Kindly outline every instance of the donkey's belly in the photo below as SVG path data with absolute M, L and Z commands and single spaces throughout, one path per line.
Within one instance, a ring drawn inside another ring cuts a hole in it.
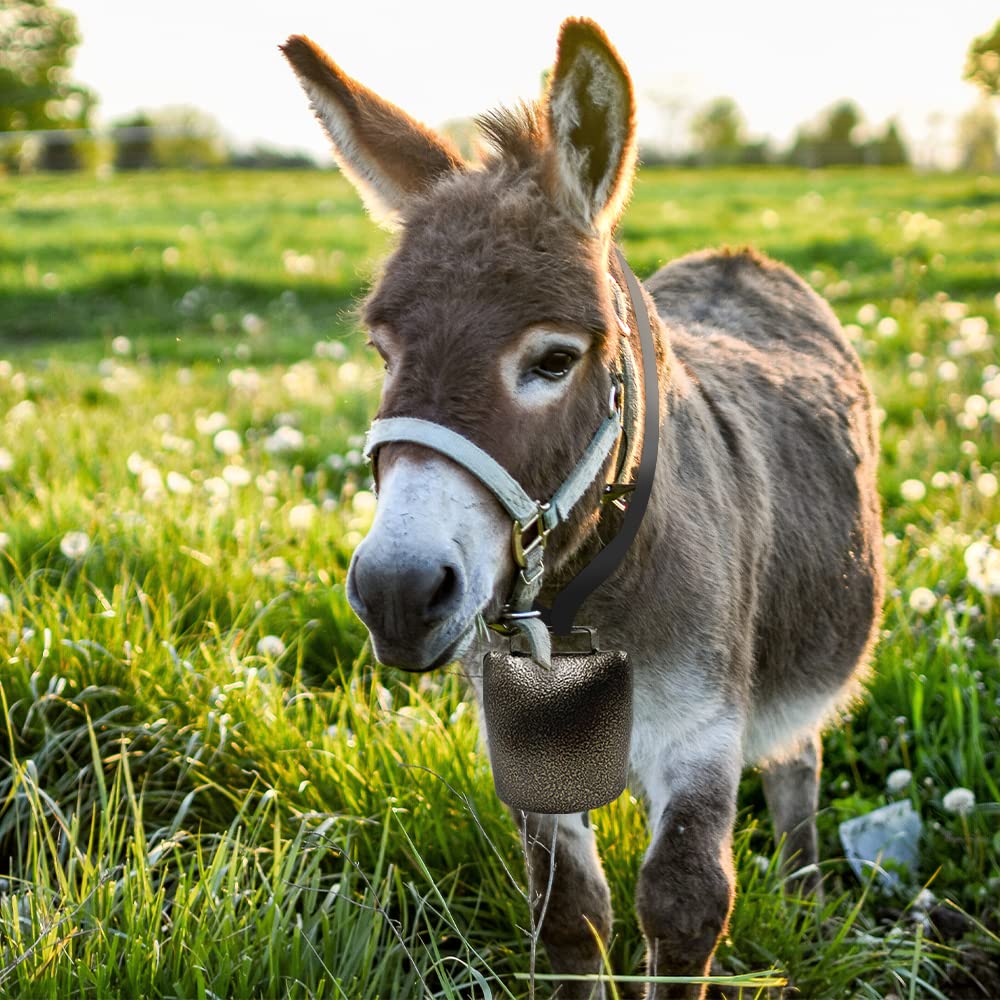
M 773 699 L 767 703 L 751 706 L 744 741 L 744 761 L 746 765 L 755 765 L 766 761 L 781 760 L 795 750 L 800 741 L 826 725 L 856 694 L 858 685 L 852 680 L 835 689 L 804 694 L 785 699 Z

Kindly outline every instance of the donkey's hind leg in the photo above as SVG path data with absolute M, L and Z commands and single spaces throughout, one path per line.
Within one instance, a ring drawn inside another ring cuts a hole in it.
M 594 834 L 586 814 L 550 815 L 527 813 L 511 809 L 514 819 L 521 833 L 526 858 L 529 892 L 534 922 L 555 974 L 595 974 L 602 969 L 601 952 L 595 933 L 606 946 L 610 937 L 612 914 L 609 889 L 597 851 Z M 565 979 L 554 992 L 558 1000 L 577 998 L 600 1000 L 605 996 L 602 986 Z
M 762 773 L 764 793 L 774 826 L 776 840 L 782 843 L 782 870 L 787 875 L 805 868 L 797 882 L 805 892 L 814 892 L 820 885 L 820 875 L 817 865 L 818 858 L 816 820 L 821 759 L 821 744 L 818 732 L 805 737 L 791 755 L 778 761 L 764 764 Z

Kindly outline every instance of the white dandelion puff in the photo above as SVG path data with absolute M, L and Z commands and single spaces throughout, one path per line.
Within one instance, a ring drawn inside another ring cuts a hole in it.
M 880 314 L 878 308 L 872 303 L 867 303 L 860 307 L 857 314 L 857 321 L 863 325 L 870 325 L 874 323 L 878 320 Z
M 90 545 L 90 539 L 88 535 L 81 531 L 70 531 L 65 534 L 60 542 L 60 550 L 66 558 L 75 560 L 83 557 L 89 549 Z
M 227 498 L 230 493 L 230 488 L 228 483 L 221 477 L 216 476 L 206 479 L 203 485 L 206 491 L 215 499 L 221 500 Z
M 992 596 L 1000 596 L 1000 549 L 995 548 L 983 539 L 969 545 L 965 550 L 964 559 L 967 571 L 967 581 L 982 594 Z
M 245 467 L 233 464 L 229 464 L 223 469 L 222 476 L 229 485 L 235 487 L 241 487 L 249 484 L 252 478 L 251 474 Z
M 222 429 L 216 433 L 213 439 L 213 445 L 216 451 L 224 455 L 230 456 L 239 453 L 242 448 L 242 440 L 240 436 L 236 431 L 229 429 Z
M 352 497 L 352 507 L 354 512 L 358 514 L 368 515 L 373 514 L 378 500 L 372 492 L 365 490 L 360 490 Z
M 285 653 L 286 647 L 282 639 L 278 636 L 270 634 L 262 637 L 257 644 L 257 651 L 261 656 L 276 659 Z
M 219 411 L 215 411 L 207 415 L 197 415 L 195 419 L 195 425 L 198 433 L 208 436 L 215 435 L 221 430 L 227 427 L 229 422 L 227 415 Z
M 178 495 L 186 495 L 191 493 L 193 488 L 191 480 L 185 475 L 174 470 L 167 472 L 166 485 L 169 491 Z
M 951 382 L 957 380 L 959 376 L 959 370 L 955 362 L 946 359 L 937 366 L 937 376 L 940 381 L 945 382 Z
M 953 814 L 966 815 L 972 811 L 976 803 L 975 795 L 971 790 L 963 787 L 955 787 L 945 794 L 942 800 L 942 804 L 945 810 Z
M 911 771 L 905 768 L 901 768 L 893 771 L 887 776 L 886 785 L 888 792 L 892 794 L 897 794 L 905 789 L 910 785 L 913 776 Z
M 302 432 L 296 428 L 285 425 L 277 427 L 274 433 L 268 436 L 264 442 L 264 450 L 270 454 L 279 454 L 297 451 L 302 449 L 305 443 L 305 438 Z
M 1000 487 L 997 476 L 992 473 L 987 472 L 979 475 L 975 481 L 976 488 L 981 495 L 986 498 L 992 498 L 996 496 Z
M 937 602 L 937 597 L 928 587 L 917 587 L 911 593 L 909 597 L 909 604 L 912 609 L 921 614 L 926 614 L 932 610 Z
M 252 313 L 246 313 L 241 320 L 241 327 L 245 333 L 252 336 L 260 333 L 263 331 L 265 324 L 262 318 L 256 314 Z
M 289 526 L 296 531 L 306 531 L 313 523 L 317 514 L 317 510 L 314 504 L 310 502 L 306 502 L 294 506 L 289 510 L 288 517 Z

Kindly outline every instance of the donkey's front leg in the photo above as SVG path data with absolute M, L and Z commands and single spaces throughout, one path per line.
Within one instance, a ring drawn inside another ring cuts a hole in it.
M 650 976 L 706 976 L 714 951 L 726 927 L 734 899 L 735 881 L 731 849 L 737 792 L 742 766 L 741 743 L 738 732 L 721 722 L 696 738 L 696 745 L 675 746 L 670 754 L 660 757 L 659 772 L 648 784 L 652 841 L 641 868 L 636 893 L 637 912 L 647 943 Z M 649 1000 L 704 997 L 705 986 L 653 983 L 646 992 Z
M 610 936 L 612 915 L 609 889 L 596 848 L 595 838 L 587 814 L 545 815 L 511 810 L 525 846 L 530 901 L 534 920 L 546 949 L 554 974 L 594 974 L 601 970 L 601 953 L 595 933 L 606 946 Z M 603 987 L 566 979 L 554 992 L 557 999 L 583 998 L 598 1000 L 604 996 Z

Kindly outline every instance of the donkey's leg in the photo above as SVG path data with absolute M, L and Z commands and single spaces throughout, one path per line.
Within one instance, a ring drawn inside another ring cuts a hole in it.
M 803 738 L 793 755 L 778 762 L 764 764 L 762 773 L 764 793 L 772 819 L 777 841 L 784 839 L 782 851 L 782 869 L 786 875 L 809 866 L 797 882 L 805 892 L 813 892 L 820 886 L 820 874 L 816 865 L 818 860 L 816 818 L 821 760 L 821 745 L 818 732 Z
M 601 970 L 601 954 L 595 935 L 606 945 L 610 937 L 612 914 L 609 889 L 596 848 L 595 838 L 587 814 L 545 815 L 511 810 L 525 846 L 530 902 L 535 923 L 555 974 L 594 974 Z M 554 995 L 560 1000 L 580 997 L 597 1000 L 604 996 L 603 987 L 567 979 L 560 984 Z
M 706 976 L 716 947 L 726 928 L 734 900 L 735 880 L 731 844 L 738 786 L 742 767 L 741 741 L 737 729 L 726 730 L 723 722 L 698 737 L 695 746 L 678 747 L 660 759 L 659 773 L 647 784 L 653 828 L 652 841 L 640 871 L 636 899 L 639 920 L 647 941 L 649 974 L 656 976 Z M 652 983 L 646 993 L 649 1000 L 704 997 L 705 986 Z

